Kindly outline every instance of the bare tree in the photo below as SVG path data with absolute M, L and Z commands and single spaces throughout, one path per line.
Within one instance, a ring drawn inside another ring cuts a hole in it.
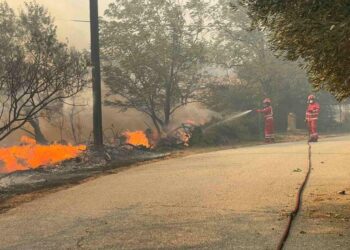
M 14 11 L 4 2 L 0 2 L 0 26 L 2 31 L 0 37 L 0 140 L 2 140 L 14 131 L 20 128 L 28 122 L 35 128 L 35 122 L 41 111 L 50 105 L 60 100 L 72 97 L 82 90 L 88 82 L 86 78 L 87 69 L 85 57 L 79 52 L 74 49 L 68 48 L 67 44 L 58 41 L 56 33 L 56 27 L 46 9 L 35 3 L 25 3 L 25 9 L 21 11 L 18 17 L 14 16 Z

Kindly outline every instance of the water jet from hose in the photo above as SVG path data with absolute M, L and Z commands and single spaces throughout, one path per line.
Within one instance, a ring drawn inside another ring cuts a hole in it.
M 248 111 L 244 111 L 237 114 L 232 115 L 228 117 L 221 121 L 219 121 L 203 129 L 203 131 L 204 133 L 211 129 L 215 127 L 226 123 L 237 119 L 247 115 L 253 111 L 254 110 L 246 110 Z

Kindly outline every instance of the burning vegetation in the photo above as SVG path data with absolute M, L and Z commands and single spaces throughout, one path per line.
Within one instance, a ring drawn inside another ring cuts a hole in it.
M 42 167 L 57 165 L 64 161 L 77 158 L 81 156 L 88 151 L 88 146 L 84 145 L 65 145 L 57 143 L 46 145 L 38 144 L 35 140 L 27 136 L 23 136 L 20 141 L 20 145 L 16 146 L 0 148 L 0 173 L 8 173 L 16 171 L 20 171 L 36 169 Z M 129 145 L 138 150 L 147 149 L 156 149 L 163 146 L 189 146 L 189 141 L 191 136 L 191 132 L 194 125 L 189 123 L 187 123 L 169 132 L 169 133 L 165 138 L 158 139 L 151 133 L 142 130 L 134 131 L 124 131 L 121 135 L 124 139 L 118 144 L 106 146 L 111 148 L 115 151 L 124 151 L 123 147 Z
M 0 148 L 0 204 L 3 199 L 11 197 L 15 195 L 58 186 L 75 183 L 90 177 L 136 163 L 165 157 L 170 154 L 146 148 L 149 143 L 145 138 L 146 134 L 141 131 L 128 132 L 129 137 L 127 141 L 124 134 L 124 140 L 119 143 L 109 144 L 105 144 L 103 150 L 96 150 L 88 145 L 64 145 L 55 143 L 50 145 L 43 145 L 37 144 L 35 140 L 24 136 L 21 141 L 21 145 L 4 148 Z
M 50 145 L 43 145 L 37 144 L 35 140 L 25 136 L 21 138 L 21 145 L 17 146 L 10 147 L 4 148 L 0 148 L 0 173 L 7 173 L 22 170 L 35 169 L 39 167 L 44 166 L 50 165 L 62 162 L 62 161 L 78 157 L 81 153 L 85 151 L 87 147 L 84 145 L 79 145 L 75 146 L 69 145 L 64 145 L 55 143 Z
M 142 146 L 148 148 L 152 147 L 151 146 L 151 145 L 147 136 L 144 131 L 135 131 L 133 132 L 127 131 L 122 134 L 126 137 L 126 143 L 129 144 L 136 146 Z

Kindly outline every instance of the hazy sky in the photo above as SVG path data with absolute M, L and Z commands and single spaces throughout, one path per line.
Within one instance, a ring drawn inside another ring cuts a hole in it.
M 89 23 L 80 23 L 68 21 L 72 19 L 89 20 L 89 0 L 36 0 L 37 3 L 44 5 L 55 19 L 55 22 L 58 27 L 58 32 L 60 39 L 64 40 L 69 39 L 69 44 L 78 48 L 89 48 L 89 39 L 90 33 L 89 28 Z M 29 0 L 6 0 L 12 8 L 18 10 L 22 6 L 24 2 Z M 99 0 L 99 9 L 100 15 L 103 15 L 104 10 L 107 8 L 109 3 L 113 2 L 113 0 Z

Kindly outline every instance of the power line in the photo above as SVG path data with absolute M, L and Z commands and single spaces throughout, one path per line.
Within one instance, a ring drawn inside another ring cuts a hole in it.
M 75 22 L 86 23 L 90 23 L 90 21 L 88 20 L 77 20 L 73 19 L 71 20 L 67 20 L 70 21 Z

